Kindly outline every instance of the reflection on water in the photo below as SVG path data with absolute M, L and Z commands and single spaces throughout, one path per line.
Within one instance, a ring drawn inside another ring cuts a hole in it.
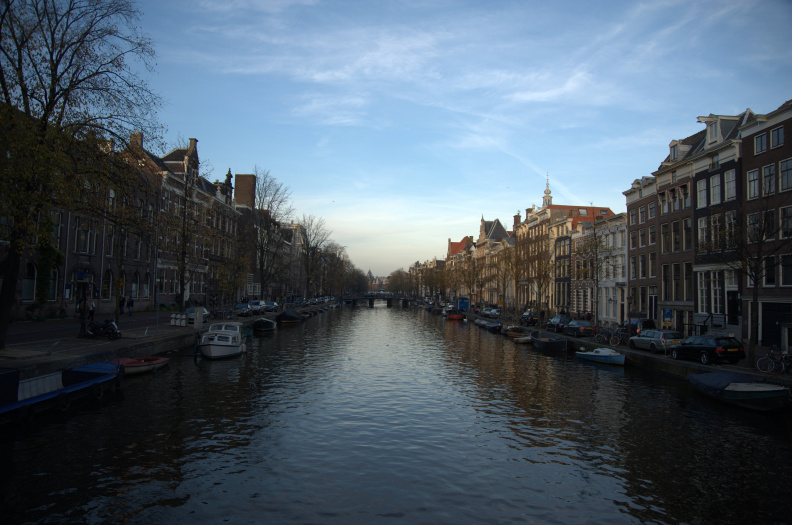
M 539 353 L 466 323 L 447 321 L 420 310 L 378 307 L 336 310 L 249 342 L 247 355 L 226 361 L 205 361 L 184 353 L 159 375 L 128 379 L 123 400 L 49 424 L 28 435 L 5 436 L 2 449 L 2 505 L 7 522 L 163 523 L 240 522 L 370 523 L 398 518 L 411 523 L 589 523 L 608 522 L 695 523 L 786 522 L 790 509 L 785 493 L 792 480 L 789 417 L 754 414 L 722 406 L 700 397 L 675 378 L 581 362 L 559 353 Z

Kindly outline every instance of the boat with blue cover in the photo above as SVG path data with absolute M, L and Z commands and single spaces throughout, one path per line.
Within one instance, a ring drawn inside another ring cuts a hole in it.
M 709 373 L 690 374 L 687 379 L 695 389 L 709 397 L 734 405 L 758 411 L 770 411 L 782 409 L 789 404 L 789 390 L 782 386 L 765 382 L 762 378 L 744 374 L 724 372 L 713 372 Z
M 86 398 L 101 400 L 105 392 L 109 390 L 116 392 L 120 391 L 123 372 L 122 363 L 115 354 L 101 353 L 80 357 L 68 363 L 64 368 L 57 371 L 20 380 L 20 370 L 13 368 L 0 368 L 0 421 L 5 422 L 16 419 L 27 421 L 37 414 L 51 409 L 68 410 L 73 402 Z

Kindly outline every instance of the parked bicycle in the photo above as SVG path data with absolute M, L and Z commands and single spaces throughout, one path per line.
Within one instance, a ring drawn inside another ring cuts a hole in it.
M 594 339 L 597 343 L 604 344 L 609 344 L 612 336 L 613 337 L 614 333 L 613 331 L 604 329 L 600 329 L 596 335 L 595 335 Z
M 610 346 L 618 346 L 622 344 L 627 344 L 629 339 L 630 335 L 628 331 L 620 328 L 614 332 L 610 339 Z
M 768 352 L 767 354 L 757 359 L 755 364 L 757 369 L 762 372 L 769 373 L 777 372 L 782 374 L 786 371 L 792 370 L 792 355 L 788 354 L 783 354 L 778 346 L 774 345 Z

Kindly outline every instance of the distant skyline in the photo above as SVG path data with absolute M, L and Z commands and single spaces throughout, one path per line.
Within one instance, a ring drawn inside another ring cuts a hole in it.
M 510 229 L 514 214 L 541 203 L 548 175 L 555 204 L 606 206 L 618 213 L 626 209 L 623 193 L 635 179 L 652 174 L 668 153 L 668 143 L 705 129 L 695 118 L 713 114 L 768 113 L 792 98 L 792 1 L 776 0 L 552 2 L 506 1 L 363 2 L 307 0 L 141 1 L 142 28 L 155 42 L 158 69 L 149 81 L 166 103 L 157 116 L 167 129 L 166 142 L 171 148 L 196 137 L 203 173 L 210 181 L 263 168 L 290 189 L 297 214 L 323 218 L 334 242 L 346 247 L 350 259 L 359 269 L 382 277 L 418 261 L 445 257 L 447 242 L 478 235 L 480 220 L 499 220 Z

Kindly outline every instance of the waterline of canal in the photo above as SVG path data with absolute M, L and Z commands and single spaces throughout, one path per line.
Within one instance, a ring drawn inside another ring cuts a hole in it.
M 180 355 L 163 374 L 126 380 L 125 399 L 2 441 L 2 507 L 13 523 L 217 523 L 368 523 L 398 520 L 410 523 L 694 523 L 785 522 L 791 510 L 784 493 L 792 480 L 792 450 L 788 415 L 765 416 L 722 406 L 700 397 L 676 378 L 579 362 L 560 353 L 539 353 L 466 323 L 446 321 L 424 310 L 378 307 L 337 309 L 250 342 L 243 358 L 213 362 Z

